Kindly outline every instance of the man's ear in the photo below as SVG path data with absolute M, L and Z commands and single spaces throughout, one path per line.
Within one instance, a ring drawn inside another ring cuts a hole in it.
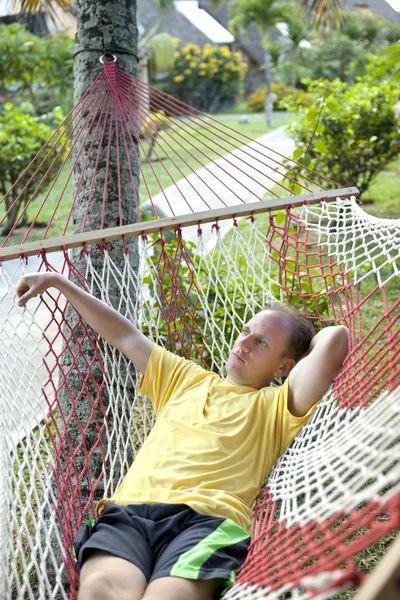
M 278 377 L 287 376 L 294 367 L 296 363 L 297 362 L 293 359 L 288 357 L 283 360 L 283 361 L 281 365 L 278 369 L 274 374 L 275 377 Z

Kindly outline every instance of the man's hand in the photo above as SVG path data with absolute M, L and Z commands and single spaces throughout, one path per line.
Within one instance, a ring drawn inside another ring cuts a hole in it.
M 16 296 L 21 299 L 18 302 L 18 306 L 22 307 L 26 305 L 27 301 L 36 296 L 42 294 L 50 287 L 55 287 L 55 273 L 32 273 L 30 274 L 26 274 L 20 278 L 16 288 Z
M 344 325 L 334 327 L 327 327 L 319 332 L 312 340 L 309 351 L 295 366 L 289 374 L 288 379 L 289 392 L 288 405 L 289 411 L 295 416 L 304 416 L 316 402 L 323 397 L 338 374 L 348 353 L 348 329 Z

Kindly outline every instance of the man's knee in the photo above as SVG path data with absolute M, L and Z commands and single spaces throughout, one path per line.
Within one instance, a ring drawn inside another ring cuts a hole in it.
M 81 582 L 78 596 L 78 600 L 113 600 L 119 598 L 122 600 L 131 600 L 127 593 L 123 596 L 123 590 L 119 589 L 119 586 L 112 576 L 99 570 L 100 571 L 93 571 L 84 578 L 81 579 Z
M 82 568 L 78 600 L 140 600 L 143 596 L 146 586 L 146 580 L 142 572 L 136 567 L 127 561 L 103 553 L 99 555 L 90 557 Z

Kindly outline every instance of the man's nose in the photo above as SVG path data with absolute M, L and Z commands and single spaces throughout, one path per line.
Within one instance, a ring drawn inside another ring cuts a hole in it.
M 239 348 L 240 346 L 241 351 L 245 352 L 249 352 L 251 349 L 251 343 L 252 343 L 248 336 L 244 339 L 240 341 Z

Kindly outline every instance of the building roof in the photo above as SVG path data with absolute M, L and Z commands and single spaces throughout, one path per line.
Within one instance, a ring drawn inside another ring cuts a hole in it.
M 207 35 L 214 44 L 229 44 L 234 42 L 235 40 L 234 36 L 205 10 L 199 7 L 199 2 L 196 0 L 181 0 L 175 2 L 176 10 L 181 13 L 194 25 L 203 32 L 207 32 Z
M 368 10 L 386 19 L 396 23 L 400 23 L 400 13 L 393 8 L 386 0 L 346 0 L 347 9 L 351 11 L 364 10 Z
M 264 65 L 264 50 L 260 38 L 257 26 L 255 24 L 251 24 L 248 29 L 246 37 L 242 37 L 236 38 L 236 41 L 244 52 L 255 64 Z M 217 9 L 213 8 L 210 2 L 206 0 L 199 0 L 199 6 L 209 13 L 222 25 L 226 28 L 228 28 L 230 19 L 229 8 L 229 0 L 224 0 Z
M 160 19 L 158 9 L 158 0 L 137 0 L 138 20 L 147 32 L 159 22 L 157 32 L 164 32 L 180 39 L 183 45 L 190 43 L 194 43 L 202 47 L 207 43 L 216 44 L 228 44 L 234 42 L 234 37 L 218 22 L 209 14 L 205 11 L 199 9 L 197 1 L 183 1 L 175 2 L 175 12 L 168 14 Z

